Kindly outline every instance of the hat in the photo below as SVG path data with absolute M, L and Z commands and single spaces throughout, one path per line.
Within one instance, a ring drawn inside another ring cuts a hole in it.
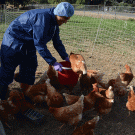
M 67 17 L 71 17 L 74 13 L 74 8 L 70 3 L 66 2 L 60 2 L 62 3 L 58 4 L 54 10 L 54 15 L 63 16 Z

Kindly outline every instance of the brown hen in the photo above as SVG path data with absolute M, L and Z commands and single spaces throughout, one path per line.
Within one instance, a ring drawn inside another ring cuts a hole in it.
M 133 88 L 133 86 L 130 86 L 130 90 L 128 94 L 128 100 L 126 104 L 127 109 L 129 110 L 129 114 L 130 116 L 130 111 L 133 111 L 131 112 L 135 111 L 135 94 Z
M 99 93 L 96 88 L 93 88 L 93 92 L 92 90 L 88 95 L 84 96 L 84 107 L 83 112 L 84 112 L 91 109 L 93 107 L 94 107 L 96 101 L 98 96 L 99 96 Z M 79 98 L 79 96 L 72 95 L 66 94 L 68 93 L 63 93 L 63 94 L 65 97 L 67 104 L 69 104 L 70 105 L 75 103 Z
M 33 85 L 25 91 L 24 95 L 25 93 L 25 97 L 26 96 L 35 104 L 41 104 L 45 102 L 46 102 L 47 88 L 46 84 L 36 84 L 38 85 Z
M 95 110 L 96 112 L 97 110 L 98 115 L 107 114 L 111 111 L 112 105 L 114 103 L 114 99 L 113 98 L 111 99 L 112 98 L 107 98 L 102 95 L 100 93 L 96 95 L 99 96 L 97 98 L 94 106 Z
M 77 128 L 73 131 L 72 135 L 94 135 L 94 129 L 96 125 L 99 120 L 99 116 L 94 117 L 93 119 L 86 122 L 81 126 Z
M 84 104 L 83 105 L 84 95 L 81 95 L 77 102 L 71 105 L 58 108 L 52 107 L 49 108 L 49 112 L 52 113 L 55 118 L 59 121 L 63 123 L 65 123 L 71 125 L 77 126 L 78 122 L 82 120 L 82 115 Z
M 134 77 L 131 69 L 129 65 L 128 67 L 127 63 L 125 66 L 126 70 L 125 73 L 120 73 L 120 78 L 123 84 L 124 83 L 127 87 L 132 80 L 133 78 Z
M 21 111 L 21 113 L 24 113 L 27 109 L 32 108 L 30 109 L 34 109 L 33 105 L 29 104 L 31 103 L 26 102 L 26 101 L 23 94 L 21 92 L 14 90 L 13 92 L 12 90 L 9 94 L 9 96 L 8 100 L 2 100 L 0 103 L 0 118 L 10 129 L 10 126 L 6 123 L 10 120 L 8 119 L 12 117 L 14 118 L 15 114 L 16 114 Z
M 57 91 L 50 83 L 50 79 L 47 79 L 45 83 L 47 87 L 47 92 L 46 101 L 48 106 L 55 107 L 59 107 L 63 105 L 63 96 L 58 92 Z
M 100 95 L 101 93 L 104 97 L 109 98 L 114 98 L 114 96 L 113 87 L 111 86 L 110 85 L 108 89 L 100 88 L 99 89 Z

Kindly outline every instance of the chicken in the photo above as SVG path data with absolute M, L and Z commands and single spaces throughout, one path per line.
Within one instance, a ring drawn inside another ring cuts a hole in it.
M 87 74 L 87 69 L 86 65 L 85 60 L 82 55 L 78 54 L 70 53 L 69 58 L 69 59 L 71 63 L 71 67 L 74 72 L 80 74 L 84 74 L 82 75 Z
M 31 103 L 26 100 L 23 93 L 16 90 L 12 91 L 9 93 L 9 95 L 8 101 L 10 101 L 12 105 L 13 103 L 16 107 L 17 110 L 17 106 L 18 108 L 22 113 L 29 109 L 29 108 L 34 109 L 36 108 L 31 104 Z
M 12 102 L 11 101 L 3 100 L 0 102 L 0 120 L 6 124 L 9 128 L 11 128 L 8 124 L 8 122 L 11 118 L 14 119 L 14 116 L 17 112 L 18 114 L 18 107 L 16 112 L 16 109 L 15 111 L 16 106 L 12 104 Z
M 32 85 L 25 93 L 25 95 L 30 98 L 32 102 L 33 101 L 36 104 L 41 105 L 43 103 L 47 103 L 48 106 L 52 106 L 59 107 L 63 104 L 63 99 L 62 95 L 59 92 L 58 93 L 54 87 L 53 88 L 54 84 L 58 84 L 55 86 L 60 86 L 60 84 L 57 77 L 56 76 L 56 71 L 55 71 L 51 65 L 50 65 L 48 69 L 47 74 L 48 78 L 46 78 L 46 82 L 44 79 L 39 82 L 43 82 L 41 84 L 39 83 L 35 84 L 37 85 Z M 53 85 L 52 87 L 51 82 Z M 56 79 L 54 78 L 56 77 Z
M 87 75 L 90 77 L 94 77 L 96 79 L 96 83 L 98 78 L 98 80 L 102 80 L 102 79 L 104 75 L 104 73 L 102 73 L 98 70 L 87 70 Z
M 35 104 L 44 104 L 42 103 L 46 102 L 47 88 L 46 84 L 36 84 L 38 85 L 33 85 L 25 91 L 24 95 L 25 93 L 25 97 L 26 96 Z
M 80 82 L 81 92 L 84 92 L 82 91 L 87 90 L 87 93 L 90 89 L 91 91 L 92 86 L 93 88 L 92 84 L 97 83 L 97 77 L 99 81 L 100 80 L 101 80 L 104 74 L 99 72 L 98 70 L 87 70 L 87 74 L 83 75 L 83 73 L 80 77 Z
M 59 121 L 63 123 L 65 123 L 71 125 L 77 126 L 78 122 L 82 120 L 82 115 L 84 104 L 83 105 L 84 95 L 81 95 L 77 102 L 71 105 L 58 108 L 52 107 L 49 108 L 49 112 L 52 113 L 55 118 Z
M 91 89 L 92 87 L 92 84 L 96 83 L 96 79 L 92 76 L 88 76 L 87 74 L 83 75 L 83 73 L 80 78 L 80 84 L 81 92 L 84 92 L 82 91 L 87 90 L 88 93 Z
M 57 70 L 54 70 L 53 66 L 49 65 L 49 66 L 47 70 L 47 71 L 44 72 L 40 79 L 40 80 L 35 83 L 36 85 L 39 84 L 44 84 L 47 79 L 49 78 L 50 80 L 51 86 L 52 84 L 55 88 L 55 85 L 53 84 L 59 84 L 58 77 L 58 72 L 55 71 Z M 56 85 L 56 86 L 57 86 L 58 85 Z
M 135 111 L 135 94 L 133 88 L 133 86 L 130 86 L 130 90 L 128 94 L 128 100 L 126 104 L 126 106 L 129 111 L 129 115 L 130 115 L 130 111 Z
M 119 97 L 125 96 L 125 95 L 127 92 L 127 88 L 125 84 L 123 83 L 122 82 L 119 75 L 118 75 L 116 79 L 115 78 L 114 89 L 114 94 Z
M 117 78 L 115 79 L 114 88 L 115 95 L 119 96 L 117 97 L 125 96 L 125 95 L 127 92 L 127 87 L 132 80 L 133 79 L 133 75 L 130 67 L 126 64 L 125 66 L 126 70 L 125 73 L 122 73 L 118 74 Z
M 94 117 L 93 119 L 86 122 L 81 126 L 77 128 L 73 131 L 72 135 L 94 135 L 94 129 L 96 125 L 99 120 L 99 116 Z
M 110 112 L 112 107 L 113 102 L 114 104 L 114 99 L 111 99 L 107 98 L 100 94 L 96 95 L 98 96 L 96 99 L 96 100 L 94 107 L 96 112 L 97 110 L 98 115 L 106 114 Z
M 107 89 L 110 87 L 108 86 L 112 86 L 114 89 L 115 83 L 116 80 L 115 79 L 111 79 L 106 83 L 102 82 L 102 80 L 98 80 L 96 77 L 97 82 L 102 88 Z
M 96 100 L 100 93 L 96 91 L 98 90 L 97 89 L 93 89 L 93 91 L 91 91 L 88 95 L 84 96 L 84 107 L 83 112 L 84 112 L 91 109 L 93 107 L 94 107 Z M 72 95 L 66 94 L 68 93 L 63 93 L 63 94 L 65 97 L 66 101 L 68 105 L 74 104 L 79 98 L 79 96 Z
M 65 98 L 67 104 L 69 105 L 73 104 L 78 101 L 78 100 L 80 96 L 72 95 L 65 93 L 63 93 L 63 95 Z M 85 97 L 84 96 L 84 98 L 85 98 Z
M 99 90 L 98 83 L 91 84 L 93 85 L 93 91 L 95 91 L 99 92 Z
M 134 77 L 131 69 L 129 65 L 128 67 L 127 63 L 125 66 L 126 70 L 125 73 L 120 73 L 120 78 L 123 84 L 124 83 L 127 87 L 132 80 L 133 78 Z
M 11 91 L 9 94 L 9 96 L 8 100 L 2 100 L 0 104 L 0 119 L 4 122 L 5 122 L 6 125 L 10 128 L 10 126 L 6 123 L 10 120 L 8 119 L 12 117 L 14 118 L 15 114 L 16 114 L 21 111 L 23 114 L 27 109 L 31 108 L 32 109 L 34 108 L 30 103 L 26 102 L 26 101 L 23 94 L 21 92 L 14 90 L 15 91 Z
M 47 71 L 45 71 L 38 81 L 35 83 L 35 85 L 40 84 L 44 84 L 45 82 L 48 78 Z
M 108 89 L 101 88 L 103 87 L 98 87 L 98 84 L 96 83 L 94 84 L 93 85 L 93 89 L 94 89 L 104 96 L 104 97 L 109 98 L 114 98 L 114 96 L 113 87 L 111 86 L 110 85 Z
M 103 88 L 108 89 L 110 85 L 111 87 L 112 85 L 115 95 L 119 97 L 124 96 L 125 96 L 125 95 L 127 92 L 127 87 L 132 80 L 134 76 L 133 75 L 131 68 L 126 64 L 125 66 L 126 70 L 125 73 L 122 73 L 118 74 L 117 78 L 115 79 L 113 79 L 109 80 L 107 84 L 104 83 L 100 80 L 99 80 L 96 78 L 99 85 L 101 85 Z
M 123 83 L 122 82 L 120 78 L 120 75 L 118 75 L 116 79 L 111 79 L 108 81 L 109 82 L 105 84 L 105 83 L 101 81 L 97 81 L 99 85 L 101 85 L 104 89 L 108 89 L 110 85 L 111 87 L 112 85 L 112 90 L 114 91 L 114 95 L 118 96 L 119 97 L 125 96 L 125 95 L 127 92 L 127 88 L 125 84 Z
M 64 87 L 65 86 L 61 84 L 58 78 L 58 72 L 52 67 L 54 66 L 49 65 L 47 72 L 47 75 L 50 80 L 50 84 L 58 91 L 60 92 Z
M 45 83 L 47 87 L 47 92 L 46 101 L 48 106 L 57 107 L 59 107 L 63 105 L 63 96 L 58 92 L 56 90 L 50 83 L 50 79 L 47 79 Z
M 96 80 L 101 80 L 104 74 L 99 72 L 98 70 L 87 70 L 87 74 L 85 75 L 81 75 L 80 79 L 80 83 L 81 91 L 88 90 L 89 90 L 93 87 L 92 84 L 99 82 Z
M 110 85 L 108 89 L 99 88 L 99 90 L 100 94 L 101 94 L 107 98 L 114 98 L 114 96 L 113 87 L 111 86 Z

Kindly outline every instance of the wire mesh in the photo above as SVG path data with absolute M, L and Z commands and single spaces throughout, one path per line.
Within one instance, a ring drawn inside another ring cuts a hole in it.
M 131 7 L 102 6 L 88 5 L 73 5 L 75 10 L 74 16 L 69 20 L 67 24 L 63 24 L 60 28 L 60 36 L 63 43 L 69 49 L 68 52 L 76 52 L 74 53 L 87 52 L 89 59 L 87 65 L 92 69 L 97 69 L 102 71 L 106 74 L 112 76 L 113 74 L 117 75 L 118 71 L 119 72 L 125 71 L 124 66 L 125 64 L 129 64 L 134 72 L 134 67 L 135 61 L 134 63 L 135 51 L 135 25 L 134 21 L 135 17 L 135 8 Z M 0 17 L 2 18 L 0 24 L 0 39 L 2 39 L 3 34 L 6 29 L 11 22 L 18 16 L 25 12 L 26 10 L 13 9 L 5 7 L 4 10 L 0 8 Z M 32 5 L 32 4 L 27 6 L 27 10 L 39 8 L 41 9 L 53 7 L 57 5 L 46 4 L 42 4 Z M 52 45 L 52 42 L 47 43 Z

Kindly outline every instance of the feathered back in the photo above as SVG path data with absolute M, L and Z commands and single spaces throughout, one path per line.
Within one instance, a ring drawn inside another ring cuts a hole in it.
M 78 101 L 79 97 L 80 96 L 70 95 L 66 93 L 63 93 L 63 96 L 65 96 L 66 101 L 68 105 L 74 104 L 74 103 Z

